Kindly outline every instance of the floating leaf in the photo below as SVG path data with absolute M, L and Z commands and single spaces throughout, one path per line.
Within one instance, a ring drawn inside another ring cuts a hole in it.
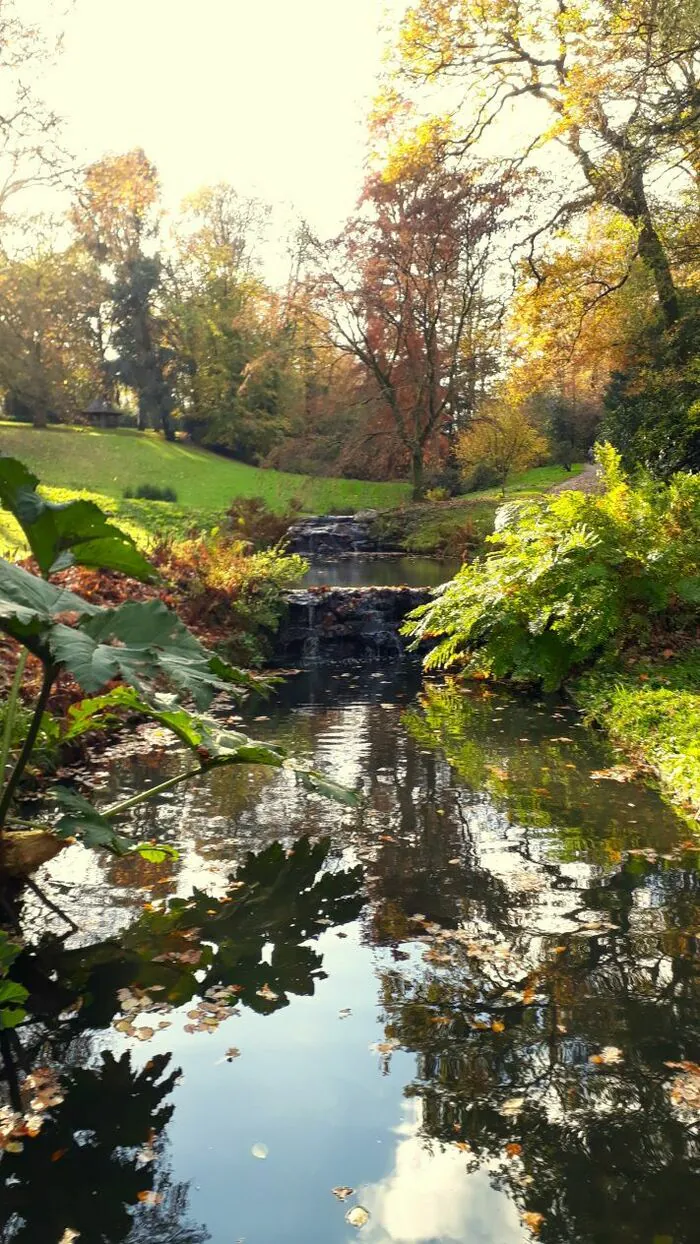
M 253 1156 L 259 1159 L 266 1159 L 269 1152 L 268 1148 L 265 1144 L 257 1143 L 252 1146 L 251 1151 Z
M 538 1234 L 544 1221 L 544 1215 L 540 1213 L 532 1211 L 524 1211 L 521 1215 L 522 1220 L 524 1225 L 530 1229 L 534 1234 Z
M 354 1189 L 348 1186 L 337 1186 L 331 1190 L 333 1195 L 338 1199 L 342 1201 L 348 1198 L 353 1193 Z
M 622 1061 L 623 1057 L 621 1050 L 616 1047 L 610 1046 L 606 1046 L 597 1054 L 592 1055 L 588 1061 L 597 1065 L 603 1064 L 605 1065 L 618 1063 Z
M 356 1206 L 348 1211 L 345 1216 L 345 1220 L 352 1226 L 358 1229 L 364 1227 L 369 1220 L 370 1216 L 369 1212 L 363 1206 Z

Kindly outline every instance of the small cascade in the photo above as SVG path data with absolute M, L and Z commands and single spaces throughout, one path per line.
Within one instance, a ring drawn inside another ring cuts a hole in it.
M 430 599 L 430 589 L 404 587 L 324 588 L 296 590 L 286 594 L 287 613 L 277 637 L 275 656 L 279 664 L 315 665 L 346 660 L 369 660 L 396 661 L 404 655 L 405 645 L 399 631 L 406 616 L 411 610 Z
M 339 558 L 376 551 L 376 542 L 372 532 L 372 524 L 377 514 L 368 511 L 358 515 L 318 516 L 300 520 L 289 528 L 286 539 L 286 550 L 313 559 Z

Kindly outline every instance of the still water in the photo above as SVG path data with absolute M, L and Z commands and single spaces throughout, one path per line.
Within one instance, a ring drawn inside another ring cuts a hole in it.
M 222 770 L 140 812 L 140 832 L 178 842 L 180 859 L 166 866 L 98 857 L 71 846 L 38 879 L 81 928 L 66 940 L 50 937 L 20 965 L 32 990 L 32 1021 L 5 1052 L 19 1077 L 37 1066 L 59 1072 L 58 1098 L 41 1133 L 1 1160 L 0 1239 L 6 1244 L 56 1244 L 64 1238 L 82 1244 L 350 1244 L 520 1244 L 539 1237 L 546 1244 L 689 1244 L 697 1240 L 700 1209 L 700 1099 L 693 1071 L 668 1064 L 700 1061 L 698 852 L 685 825 L 654 793 L 609 771 L 615 759 L 566 705 L 438 685 L 421 690 L 415 671 L 364 668 L 299 674 L 275 700 L 251 709 L 251 731 L 288 744 L 364 794 L 360 809 L 338 807 L 304 791 L 284 772 Z M 174 773 L 181 757 L 153 732 L 103 763 L 110 797 Z M 32 895 L 24 899 L 24 931 L 34 937 L 47 916 Z
M 312 563 L 300 585 L 304 587 L 320 586 L 339 587 L 380 587 L 406 585 L 412 587 L 433 587 L 445 582 L 454 576 L 460 565 L 460 561 L 421 557 L 406 557 L 385 555 L 372 557 L 354 555 L 344 559 Z

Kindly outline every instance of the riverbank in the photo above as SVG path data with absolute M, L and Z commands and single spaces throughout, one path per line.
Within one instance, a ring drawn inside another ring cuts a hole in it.
M 653 775 L 670 801 L 696 819 L 700 819 L 700 656 L 690 651 L 684 657 L 634 658 L 633 663 L 610 670 L 593 670 L 577 679 L 571 689 L 574 700 L 583 710 L 587 721 L 605 730 L 612 742 L 649 774 Z

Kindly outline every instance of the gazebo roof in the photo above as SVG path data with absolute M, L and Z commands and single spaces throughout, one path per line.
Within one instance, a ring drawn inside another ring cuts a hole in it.
M 102 415 L 107 414 L 120 415 L 123 413 L 120 408 L 107 402 L 101 398 L 96 398 L 87 406 L 83 413 L 87 415 Z

